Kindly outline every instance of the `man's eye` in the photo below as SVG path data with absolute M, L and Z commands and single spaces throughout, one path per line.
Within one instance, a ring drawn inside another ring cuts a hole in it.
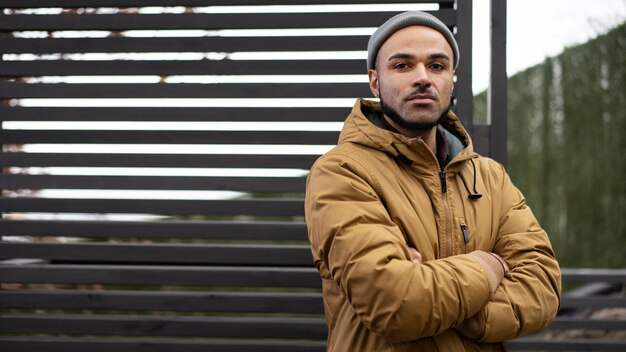
M 395 69 L 405 69 L 409 67 L 409 65 L 405 63 L 399 63 L 394 66 Z
M 445 69 L 445 66 L 443 64 L 437 63 L 433 63 L 435 64 L 431 64 L 431 66 L 430 66 L 433 70 L 440 71 Z

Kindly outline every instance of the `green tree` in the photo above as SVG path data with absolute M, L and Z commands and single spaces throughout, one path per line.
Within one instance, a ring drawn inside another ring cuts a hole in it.
M 569 48 L 555 58 L 548 58 L 541 64 L 530 68 L 508 79 L 508 169 L 514 182 L 522 190 L 535 214 L 549 233 L 562 266 L 573 267 L 626 267 L 626 176 L 625 134 L 626 130 L 626 100 L 624 96 L 626 81 L 626 24 L 622 25 L 584 44 Z M 475 120 L 480 121 L 486 110 L 486 94 L 482 93 L 475 97 Z

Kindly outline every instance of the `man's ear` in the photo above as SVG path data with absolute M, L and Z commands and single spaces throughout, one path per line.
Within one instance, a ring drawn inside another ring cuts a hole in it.
M 368 71 L 369 83 L 370 89 L 373 95 L 378 98 L 379 96 L 379 88 L 378 75 L 376 70 L 374 69 L 369 69 Z

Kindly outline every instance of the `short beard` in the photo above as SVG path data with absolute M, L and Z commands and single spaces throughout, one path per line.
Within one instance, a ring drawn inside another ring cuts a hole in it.
M 441 114 L 436 121 L 410 121 L 404 118 L 394 109 L 385 103 L 382 97 L 382 93 L 379 87 L 379 98 L 382 112 L 394 122 L 401 127 L 415 131 L 426 131 L 431 129 L 436 126 L 444 120 L 448 114 L 450 110 L 450 106 L 446 109 Z

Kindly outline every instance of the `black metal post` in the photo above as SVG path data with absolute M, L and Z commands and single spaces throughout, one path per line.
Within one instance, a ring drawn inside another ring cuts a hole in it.
M 461 119 L 464 125 L 471 133 L 473 128 L 473 102 L 472 79 L 472 51 L 473 47 L 472 38 L 472 0 L 458 0 L 456 3 L 457 16 L 456 35 L 460 53 L 460 59 L 459 66 L 456 71 L 456 75 L 458 80 L 455 84 L 456 98 L 456 112 Z
M 490 157 L 506 166 L 507 152 L 507 83 L 506 60 L 506 0 L 491 0 L 490 8 L 491 24 L 491 63 L 490 82 L 488 92 L 488 117 L 490 122 L 489 151 Z

